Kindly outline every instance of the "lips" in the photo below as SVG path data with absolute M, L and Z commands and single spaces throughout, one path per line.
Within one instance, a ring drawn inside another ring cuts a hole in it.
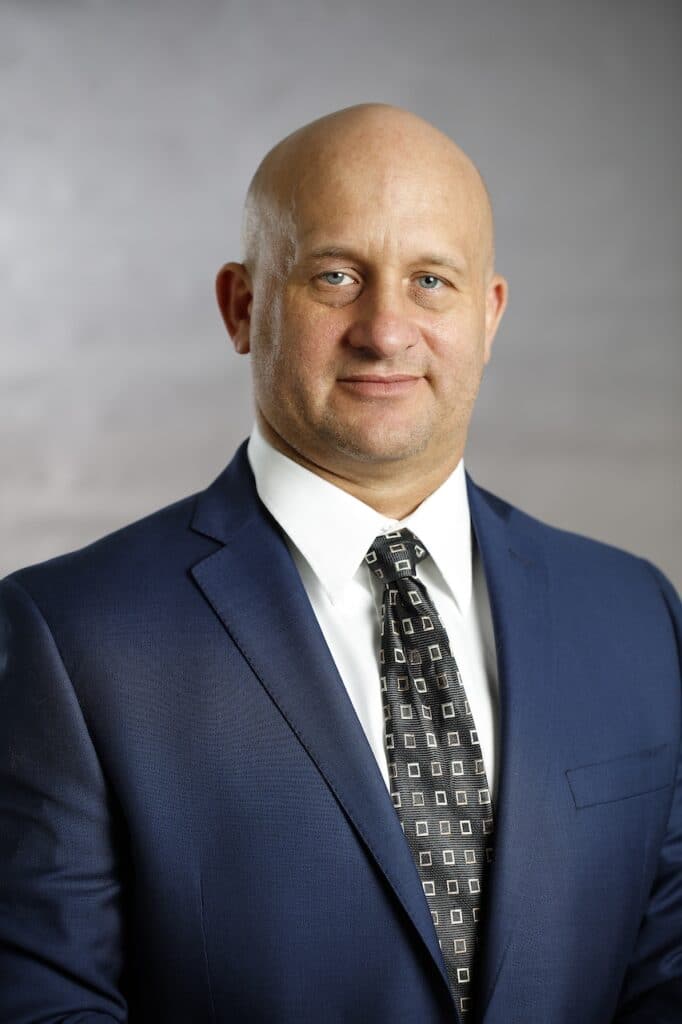
M 368 375 L 355 375 L 344 378 L 340 378 L 342 382 L 357 382 L 386 383 L 388 384 L 406 381 L 413 381 L 419 379 L 416 376 L 404 374 L 386 375 Z
M 417 376 L 402 374 L 381 375 L 360 374 L 338 379 L 339 383 L 347 390 L 357 395 L 365 397 L 396 397 L 410 392 L 417 384 L 421 378 Z

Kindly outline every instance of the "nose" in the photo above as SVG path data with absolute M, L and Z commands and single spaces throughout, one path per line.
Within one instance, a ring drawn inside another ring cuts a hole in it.
M 363 349 L 379 358 L 389 358 L 398 354 L 417 343 L 419 335 L 417 325 L 410 318 L 405 307 L 405 299 L 400 289 L 393 287 L 366 287 L 358 307 L 358 316 L 347 334 L 348 341 L 355 349 Z

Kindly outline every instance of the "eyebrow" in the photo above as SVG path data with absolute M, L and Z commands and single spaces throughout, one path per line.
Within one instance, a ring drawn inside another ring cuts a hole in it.
M 340 246 L 322 246 L 311 250 L 305 255 L 305 260 L 329 259 L 350 259 L 355 261 L 362 262 L 362 258 L 353 249 Z M 426 252 L 409 262 L 413 264 L 427 264 L 447 267 L 460 274 L 464 272 L 465 262 L 446 253 Z
M 422 254 L 417 258 L 416 263 L 421 263 L 444 266 L 454 270 L 459 273 L 463 273 L 465 268 L 465 261 L 461 258 L 458 259 L 447 254 L 430 252 Z
M 311 249 L 307 254 L 305 258 L 309 260 L 329 258 L 349 258 L 354 260 L 358 260 L 358 255 L 351 249 L 343 247 L 327 246 Z

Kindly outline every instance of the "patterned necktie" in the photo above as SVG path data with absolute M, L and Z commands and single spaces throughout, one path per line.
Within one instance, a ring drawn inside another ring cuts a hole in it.
M 384 736 L 392 800 L 416 864 L 444 958 L 457 1008 L 464 1014 L 472 1011 L 472 985 L 486 867 L 492 860 L 493 809 L 478 737 L 462 680 L 444 628 L 425 587 L 416 576 L 416 564 L 429 554 L 410 530 L 404 529 L 377 537 L 364 559 L 383 584 L 380 666 L 385 731 Z

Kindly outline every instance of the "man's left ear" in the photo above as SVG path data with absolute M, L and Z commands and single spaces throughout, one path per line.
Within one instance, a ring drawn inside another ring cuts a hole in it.
M 237 354 L 247 354 L 250 350 L 250 321 L 253 295 L 251 277 L 245 265 L 233 261 L 222 266 L 218 272 L 215 284 L 217 303 Z
M 494 274 L 488 285 L 486 295 L 484 364 L 488 364 L 491 354 L 493 341 L 506 306 L 508 297 L 508 284 L 505 278 L 498 274 Z

